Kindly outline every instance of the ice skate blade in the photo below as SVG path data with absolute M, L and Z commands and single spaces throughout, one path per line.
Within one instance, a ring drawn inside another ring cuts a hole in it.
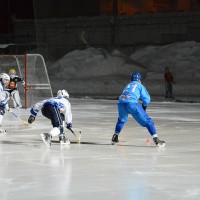
M 161 148 L 166 147 L 166 143 L 162 143 L 164 144 L 158 144 L 157 146 Z
M 119 143 L 117 142 L 113 142 L 112 140 L 111 145 L 117 145 Z
M 70 141 L 68 139 L 66 142 L 62 142 L 61 140 L 60 145 L 70 145 Z
M 42 138 L 44 144 L 48 147 L 52 146 L 51 145 L 51 143 L 46 142 L 45 138 L 47 138 L 43 135 L 45 134 L 41 134 L 41 138 Z
M 5 129 L 4 131 L 0 131 L 0 135 L 6 135 L 7 133 Z

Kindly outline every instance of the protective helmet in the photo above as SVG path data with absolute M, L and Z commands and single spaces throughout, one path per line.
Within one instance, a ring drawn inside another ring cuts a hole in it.
M 10 80 L 10 76 L 9 75 L 5 73 L 1 73 L 0 75 L 0 79 L 2 82 L 2 84 L 7 86 L 9 84 Z
M 10 69 L 9 72 L 9 74 L 16 74 L 16 70 L 14 69 Z
M 142 78 L 141 74 L 138 72 L 134 72 L 131 76 L 131 81 L 140 81 Z
M 1 73 L 0 75 L 0 79 L 5 80 L 9 80 L 10 82 L 10 76 L 6 73 Z
M 59 90 L 57 93 L 58 98 L 59 96 L 67 98 L 69 98 L 69 95 L 67 91 L 65 90 Z

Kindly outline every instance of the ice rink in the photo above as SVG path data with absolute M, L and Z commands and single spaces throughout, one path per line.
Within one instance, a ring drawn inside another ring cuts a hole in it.
M 41 133 L 48 132 L 51 128 L 50 122 L 39 113 L 35 121 L 31 126 L 26 127 L 19 122 L 11 113 L 6 113 L 3 123 L 3 128 L 7 129 L 7 135 L 0 135 L 0 199 L 3 200 L 162 200 L 200 200 L 200 103 L 152 102 L 150 106 L 147 108 L 147 112 L 154 121 L 159 135 L 159 138 L 166 141 L 167 146 L 164 148 L 157 148 L 152 141 L 152 139 L 149 146 L 146 141 L 150 137 L 146 129 L 140 126 L 130 117 L 119 138 L 120 142 L 118 145 L 110 145 L 115 126 L 117 119 L 117 110 L 116 101 L 112 100 L 70 99 L 72 105 L 73 119 L 73 127 L 74 131 L 82 131 L 81 143 L 78 143 L 73 135 L 70 131 L 66 130 L 67 136 L 71 139 L 71 144 L 62 148 L 58 142 L 58 138 L 54 138 L 51 147 L 47 148 L 43 143 L 40 137 Z M 29 116 L 29 110 L 13 110 L 22 120 L 27 120 Z

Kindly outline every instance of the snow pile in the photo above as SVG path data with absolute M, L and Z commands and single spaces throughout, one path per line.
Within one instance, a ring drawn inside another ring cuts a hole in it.
M 148 90 L 150 90 L 152 94 L 157 95 L 165 94 L 163 89 L 164 85 L 163 73 L 164 74 L 165 67 L 169 67 L 174 76 L 176 84 L 174 86 L 174 95 L 183 96 L 200 96 L 200 86 L 199 88 L 200 80 L 200 44 L 193 41 L 186 42 L 180 43 L 175 43 L 163 46 L 158 47 L 154 46 L 149 46 L 134 53 L 129 57 L 132 59 L 145 65 L 147 70 L 144 81 L 147 85 Z
M 175 79 L 174 92 L 174 96 L 200 96 L 200 43 L 189 41 L 191 42 L 176 43 L 163 46 L 149 46 L 143 49 L 138 50 L 128 57 L 117 50 L 110 52 L 104 49 L 88 48 L 84 50 L 76 50 L 67 54 L 62 58 L 48 68 L 51 81 L 54 93 L 60 89 L 67 89 L 72 96 L 90 96 L 103 97 L 118 96 L 121 92 L 125 85 L 129 82 L 131 74 L 136 71 L 140 72 L 143 77 L 142 81 L 152 96 L 154 95 L 163 96 L 165 95 L 164 75 L 164 68 L 169 67 L 173 74 Z
M 135 62 L 117 50 L 109 52 L 103 49 L 88 48 L 84 50 L 76 50 L 65 55 L 65 56 L 48 68 L 53 90 L 55 92 L 60 89 L 67 89 L 72 96 L 96 96 L 100 97 L 111 96 L 118 96 L 118 95 L 129 80 L 129 78 L 133 71 L 138 71 L 144 74 L 145 70 L 143 66 Z

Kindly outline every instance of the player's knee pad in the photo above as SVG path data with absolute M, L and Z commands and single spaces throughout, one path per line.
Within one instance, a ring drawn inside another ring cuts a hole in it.
M 50 130 L 49 134 L 53 137 L 58 136 L 60 133 L 60 129 L 58 127 L 54 127 L 54 128 Z

